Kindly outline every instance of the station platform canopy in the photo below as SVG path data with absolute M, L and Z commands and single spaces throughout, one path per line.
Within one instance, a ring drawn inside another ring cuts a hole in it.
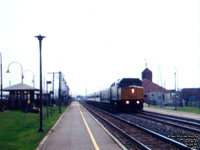
M 39 93 L 40 90 L 31 86 L 27 85 L 23 83 L 21 83 L 7 87 L 3 89 L 3 92 L 9 92 L 8 101 L 6 105 L 7 105 L 7 108 L 12 109 L 21 109 L 25 110 L 27 105 L 27 100 L 30 100 L 30 105 L 29 109 L 33 109 L 33 108 L 36 104 L 36 102 L 38 98 L 37 93 Z
M 20 83 L 18 84 L 4 88 L 3 91 L 39 91 L 39 89 L 33 87 L 25 84 L 24 83 Z

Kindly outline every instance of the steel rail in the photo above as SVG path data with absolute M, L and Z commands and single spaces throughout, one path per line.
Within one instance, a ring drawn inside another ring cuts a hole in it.
M 158 122 L 168 125 L 169 125 L 183 129 L 196 133 L 200 134 L 200 130 L 198 129 L 188 127 L 176 124 L 177 123 L 172 123 L 163 121 L 158 119 L 151 118 L 147 116 L 137 115 L 138 116 L 142 117 L 143 118 Z
M 182 149 L 180 150 L 192 150 L 189 148 L 184 144 L 172 139 L 160 134 L 145 128 L 132 123 L 132 122 L 127 121 L 119 117 L 115 116 L 112 116 L 122 121 L 127 123 L 128 124 L 138 128 L 150 134 L 152 134 L 152 135 L 157 137 L 161 139 L 174 145 L 175 146 L 179 147 L 180 148 Z
M 154 114 L 151 114 L 144 112 L 141 113 L 146 115 L 155 117 L 168 120 L 175 121 L 183 123 L 190 125 L 191 125 L 195 126 L 200 127 L 200 124 L 198 123 L 185 120 L 173 118 L 165 116 L 158 115 Z
M 116 130 L 124 137 L 132 144 L 137 146 L 139 148 L 143 150 L 150 150 L 152 149 L 148 147 L 134 138 L 130 136 L 122 130 L 106 119 L 102 117 L 98 114 L 92 110 L 87 106 L 84 104 L 82 104 L 89 112 L 98 117 L 109 125 Z
M 140 126 L 124 119 L 116 116 L 103 110 L 99 109 L 95 107 L 95 109 L 96 109 L 112 117 L 117 119 L 130 125 L 134 127 L 136 127 L 141 130 L 145 131 L 145 132 L 150 134 L 162 140 L 172 144 L 173 145 L 181 149 L 182 150 L 192 150 L 186 146 L 186 145 L 175 140 L 167 137 L 165 136 L 150 130 Z
M 100 109 L 95 107 L 95 109 L 96 109 L 112 117 L 117 119 L 130 125 L 146 132 L 147 133 L 148 133 L 162 140 L 172 144 L 173 145 L 179 148 L 181 148 L 181 150 L 192 150 L 189 148 L 184 144 L 172 139 L 160 134 L 145 128 L 135 124 L 122 118 L 116 116 L 112 114 Z

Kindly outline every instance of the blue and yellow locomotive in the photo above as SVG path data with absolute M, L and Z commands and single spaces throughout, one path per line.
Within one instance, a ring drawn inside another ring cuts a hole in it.
M 144 89 L 143 89 L 141 80 L 137 78 L 123 78 L 119 80 L 118 80 L 115 82 L 108 88 L 92 94 L 88 95 L 87 100 L 87 102 L 100 103 L 107 104 L 111 106 L 112 106 L 118 110 L 138 111 L 139 111 L 143 110 L 144 94 Z

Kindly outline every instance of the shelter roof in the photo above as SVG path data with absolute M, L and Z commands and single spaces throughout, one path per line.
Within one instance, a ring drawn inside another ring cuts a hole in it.
M 144 93 L 153 92 L 159 92 L 168 93 L 170 92 L 166 89 L 154 83 L 147 79 L 143 79 L 142 82 L 143 87 L 144 89 Z
M 39 89 L 32 87 L 23 83 L 20 83 L 18 84 L 4 88 L 3 91 L 39 91 Z

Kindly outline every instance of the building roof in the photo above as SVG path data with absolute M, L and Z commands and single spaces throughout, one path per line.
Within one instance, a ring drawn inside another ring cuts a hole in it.
M 19 84 L 14 85 L 3 89 L 3 91 L 39 91 L 39 89 L 32 87 L 23 83 L 19 83 Z
M 152 71 L 147 68 L 142 72 L 142 81 L 143 79 L 147 79 L 151 81 L 152 81 L 152 75 L 153 77 Z
M 150 69 L 146 68 L 145 69 L 142 73 L 152 73 L 152 71 Z
M 158 92 L 169 93 L 169 91 L 162 87 L 154 83 L 147 79 L 143 79 L 142 82 L 143 87 L 144 89 L 144 93 L 154 92 Z

